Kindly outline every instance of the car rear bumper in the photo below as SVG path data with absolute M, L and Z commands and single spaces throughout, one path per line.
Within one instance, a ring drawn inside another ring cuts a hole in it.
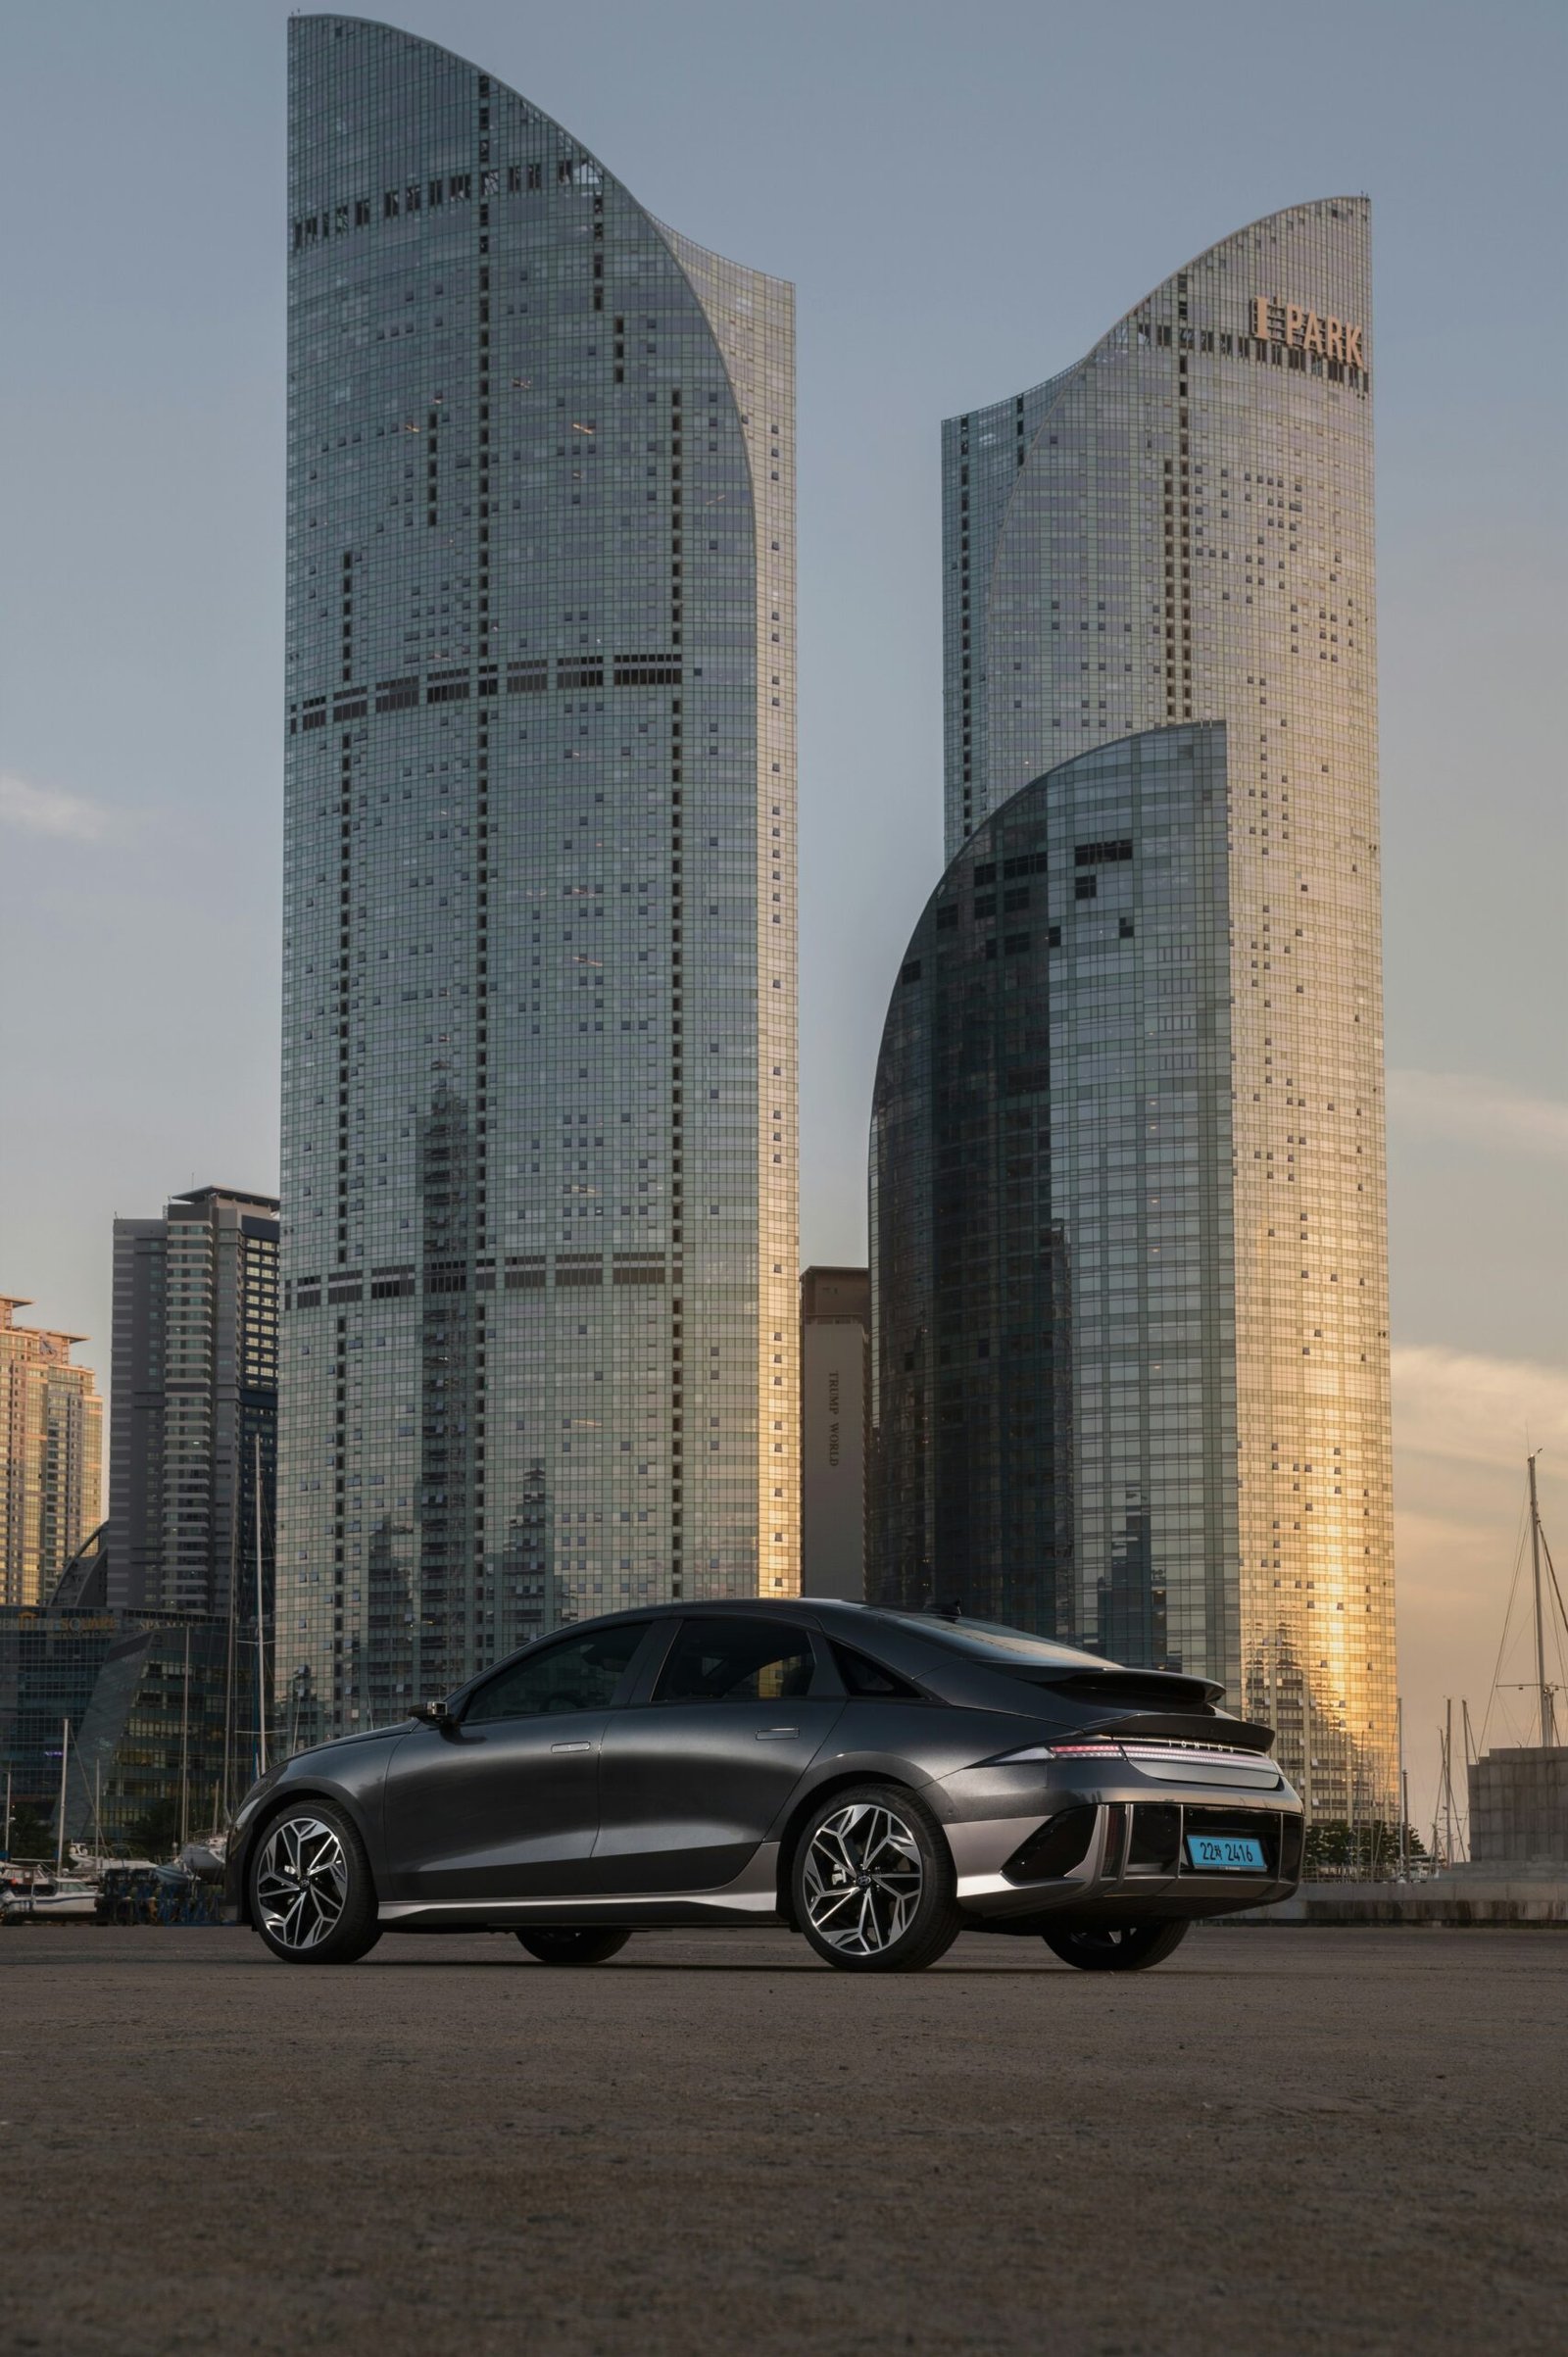
M 949 1819 L 945 1827 L 957 1869 L 957 1901 L 975 1928 L 1029 1930 L 1043 1920 L 1105 1924 L 1144 1918 L 1197 1917 L 1274 1903 L 1291 1895 L 1300 1880 L 1302 1841 L 1301 1804 L 1283 1780 L 1273 1793 L 1212 1787 L 1175 1791 L 1139 1780 L 1125 1791 L 1076 1792 L 1054 1784 L 1042 1807 L 997 1817 Z M 1262 1871 L 1202 1869 L 1191 1864 L 1190 1839 L 1199 1835 L 1255 1841 L 1263 1859 Z

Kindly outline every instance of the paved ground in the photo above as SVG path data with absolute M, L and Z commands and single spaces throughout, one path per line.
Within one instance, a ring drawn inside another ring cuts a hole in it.
M 543 1969 L 506 1939 L 386 1940 L 361 1968 L 308 1973 L 274 1964 L 247 1933 L 59 1928 L 0 1931 L 0 2339 L 19 2352 L 287 2351 L 638 2353 L 1061 2352 L 1129 2357 L 1182 2352 L 1560 2352 L 1568 2342 L 1568 1937 L 1554 1932 L 1207 1930 L 1150 1975 L 1091 1978 L 1056 1966 L 1038 1943 L 967 1938 L 927 1977 L 860 1980 L 830 1973 L 784 1933 L 648 1935 L 593 1972 Z

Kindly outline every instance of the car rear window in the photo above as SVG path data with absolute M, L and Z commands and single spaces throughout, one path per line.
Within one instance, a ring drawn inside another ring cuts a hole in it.
M 1102 1657 L 1002 1624 L 966 1619 L 950 1620 L 936 1613 L 886 1614 L 910 1633 L 946 1649 L 1001 1669 L 1016 1669 L 1024 1673 L 1077 1668 L 1103 1669 Z

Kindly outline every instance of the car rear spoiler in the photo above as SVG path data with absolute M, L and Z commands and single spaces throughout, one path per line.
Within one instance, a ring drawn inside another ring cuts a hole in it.
M 1030 1673 L 1030 1682 L 1078 1699 L 1115 1706 L 1207 1713 L 1214 1704 L 1223 1702 L 1224 1687 L 1217 1682 L 1174 1672 L 1131 1669 L 1109 1664 L 1105 1669 L 1075 1669 L 1066 1671 Z

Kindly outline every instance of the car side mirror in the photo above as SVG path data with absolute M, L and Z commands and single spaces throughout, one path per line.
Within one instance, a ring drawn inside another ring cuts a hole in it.
M 417 1721 L 446 1733 L 458 1723 L 444 1698 L 429 1698 L 416 1703 L 411 1714 Z

